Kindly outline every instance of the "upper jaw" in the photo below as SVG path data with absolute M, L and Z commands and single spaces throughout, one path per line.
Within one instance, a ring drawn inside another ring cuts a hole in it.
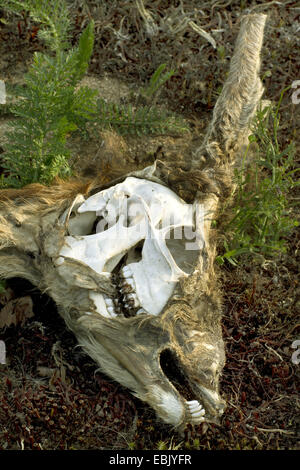
M 164 380 L 177 396 L 183 404 L 185 412 L 182 417 L 182 424 L 190 423 L 196 425 L 205 421 L 219 424 L 219 420 L 225 409 L 225 402 L 220 396 L 217 390 L 218 384 L 217 378 L 214 380 L 216 388 L 207 385 L 194 376 L 194 371 L 191 371 L 189 367 L 186 367 L 185 363 L 177 357 L 172 350 L 172 346 L 166 348 L 172 353 L 168 357 L 170 362 L 174 361 L 173 370 L 177 370 L 175 381 L 166 368 L 162 366 L 162 373 Z
M 218 420 L 223 413 L 225 409 L 225 400 L 221 399 L 218 393 L 203 386 L 199 386 L 200 391 L 202 396 L 205 408 L 206 408 L 214 421 L 216 419 Z
M 151 396 L 150 404 L 157 412 L 163 421 L 176 427 L 188 425 L 186 424 L 198 425 L 204 422 L 209 422 L 218 424 L 225 407 L 225 403 L 216 392 L 201 387 L 201 394 L 195 395 L 194 399 L 187 400 L 182 396 L 179 393 L 170 382 L 166 385 L 166 378 L 161 386 L 150 386 L 149 389 Z
M 206 399 L 204 400 L 202 395 L 200 399 L 186 400 L 176 391 L 172 390 L 166 391 L 165 383 L 163 387 L 155 386 L 148 387 L 151 394 L 151 400 L 149 400 L 149 404 L 154 408 L 163 421 L 176 427 L 188 425 L 186 424 L 198 425 L 204 422 L 209 422 L 219 424 L 219 421 L 224 409 L 224 402 L 220 399 L 216 400 L 213 405 L 208 403 Z
M 188 424 L 197 425 L 205 421 L 219 424 L 219 419 L 223 412 L 225 407 L 225 403 L 216 391 L 198 383 L 194 383 L 190 378 L 194 374 L 189 374 L 188 370 L 179 358 L 173 353 L 171 345 L 166 344 L 164 348 L 159 352 L 157 364 L 158 370 L 158 374 L 160 378 L 161 388 L 166 395 L 163 401 L 166 406 L 164 413 L 168 418 L 168 420 L 161 416 L 163 420 L 177 427 Z M 179 378 L 176 374 L 176 379 L 172 378 L 160 359 L 165 351 L 171 352 L 168 356 L 168 362 L 174 361 L 174 368 L 179 374 Z M 182 405 L 182 413 L 177 412 L 175 421 L 171 421 L 174 405 L 174 397 L 176 397 L 177 403 Z M 167 395 L 170 397 L 172 393 L 173 398 L 167 400 Z

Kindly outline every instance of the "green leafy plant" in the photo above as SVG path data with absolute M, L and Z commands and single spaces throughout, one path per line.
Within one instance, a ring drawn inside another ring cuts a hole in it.
M 258 111 L 255 119 L 253 132 L 249 139 L 249 143 L 241 170 L 234 172 L 237 186 L 233 216 L 226 227 L 226 240 L 224 240 L 224 253 L 217 257 L 217 261 L 221 264 L 227 261 L 235 266 L 238 262 L 238 258 L 242 255 L 260 254 L 264 257 L 271 257 L 275 254 L 286 250 L 286 241 L 284 237 L 291 232 L 298 223 L 291 215 L 292 209 L 288 200 L 288 193 L 299 183 L 295 181 L 294 156 L 294 147 L 291 143 L 281 152 L 278 141 L 279 119 L 279 109 L 285 89 L 275 109 L 268 107 Z M 246 167 L 245 161 L 251 142 L 256 142 L 258 147 L 256 158 L 250 166 Z
M 160 88 L 174 75 L 175 71 L 173 70 L 163 73 L 166 67 L 166 64 L 161 64 L 155 71 L 151 77 L 149 81 L 149 84 L 145 88 L 141 90 L 141 94 L 147 97 L 148 98 L 153 98 Z
M 170 441 L 158 441 L 156 445 L 157 450 L 161 451 L 168 450 L 178 450 L 182 448 L 183 442 L 180 442 L 177 444 L 173 442 L 173 436 Z
M 33 62 L 26 76 L 24 86 L 7 87 L 15 102 L 6 104 L 1 110 L 2 114 L 13 115 L 16 119 L 10 122 L 1 162 L 4 172 L 1 176 L 0 183 L 1 187 L 21 187 L 27 184 L 37 182 L 48 184 L 57 176 L 67 177 L 72 173 L 69 163 L 70 151 L 66 144 L 68 137 L 77 129 L 83 131 L 84 135 L 88 134 L 86 124 L 90 121 L 98 124 L 100 128 L 111 128 L 121 134 L 143 134 L 182 133 L 189 130 L 184 120 L 157 107 L 150 105 L 142 106 L 120 105 L 109 103 L 104 99 L 98 97 L 97 91 L 78 85 L 86 72 L 93 48 L 94 36 L 94 26 L 92 21 L 80 36 L 77 48 L 72 48 L 69 42 L 71 24 L 66 0 L 0 0 L 0 6 L 17 14 L 25 10 L 39 26 L 38 36 L 46 44 L 46 52 L 34 54 Z M 164 72 L 166 65 L 162 64 L 154 73 L 148 85 L 142 92 L 149 98 L 155 95 L 164 83 L 173 75 L 174 71 Z
M 80 126 L 96 112 L 95 100 L 96 92 L 86 87 L 77 87 L 86 71 L 93 48 L 94 34 L 93 21 L 88 25 L 81 35 L 78 46 L 72 49 L 69 43 L 70 25 L 67 3 L 63 0 L 29 0 L 20 2 L 16 0 L 0 0 L 0 6 L 17 13 L 23 10 L 28 11 L 33 20 L 40 24 L 39 37 L 44 40 L 49 53 L 35 53 L 31 67 L 25 77 L 25 85 L 17 90 L 18 99 L 12 110 L 16 119 L 10 123 L 10 130 L 7 135 L 8 142 L 4 145 L 4 153 L 1 164 L 5 171 L 1 178 L 1 186 L 19 187 L 29 183 L 38 182 L 49 184 L 58 174 L 62 177 L 70 175 L 70 168 L 68 162 L 71 153 L 66 146 L 66 140 L 69 134 Z
M 135 107 L 130 104 L 122 105 L 107 102 L 104 98 L 99 98 L 98 103 L 98 112 L 95 119 L 102 128 L 111 128 L 121 135 L 128 134 L 142 135 L 143 134 L 164 134 L 168 133 L 179 134 L 190 131 L 187 123 L 184 119 L 153 104 L 156 100 L 159 91 L 166 82 L 176 72 L 173 70 L 163 73 L 167 64 L 161 64 L 155 71 L 151 77 L 147 86 L 139 90 L 137 97 Z
M 120 134 L 133 134 L 137 135 L 148 134 L 156 134 L 173 133 L 180 134 L 189 130 L 187 123 L 181 118 L 155 106 L 142 106 L 134 107 L 131 105 L 119 105 L 107 102 L 103 99 L 98 99 L 98 111 L 96 120 L 102 128 L 112 128 Z
M 186 441 L 185 444 L 185 448 L 189 450 L 200 450 L 200 442 L 198 438 L 194 438 L 190 441 Z

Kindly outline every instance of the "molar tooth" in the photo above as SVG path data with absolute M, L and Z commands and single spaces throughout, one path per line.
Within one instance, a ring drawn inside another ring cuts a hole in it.
M 106 306 L 109 307 L 113 307 L 114 305 L 113 300 L 108 297 L 104 298 Z
M 116 313 L 114 307 L 107 307 L 107 311 L 109 312 L 111 316 L 116 316 Z
M 191 407 L 189 410 L 191 415 L 193 416 L 197 414 L 198 412 L 203 411 L 203 409 L 200 405 L 199 407 L 191 409 Z
M 190 405 L 189 404 L 189 409 L 191 412 L 196 411 L 203 408 L 202 407 L 198 402 L 198 404 Z
M 131 269 L 127 266 L 124 266 L 121 270 L 123 274 L 123 275 L 125 278 L 132 277 L 132 273 Z
M 189 401 L 187 401 L 185 402 L 189 405 L 194 404 L 199 404 L 199 401 L 197 400 L 193 400 Z

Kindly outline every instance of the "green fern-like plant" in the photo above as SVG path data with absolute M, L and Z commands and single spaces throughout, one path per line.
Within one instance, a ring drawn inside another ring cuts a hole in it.
M 155 106 L 142 106 L 134 107 L 131 105 L 119 105 L 107 102 L 103 99 L 98 99 L 98 112 L 96 120 L 102 128 L 112 128 L 121 135 L 128 134 L 140 135 L 147 134 L 164 134 L 169 133 L 180 134 L 189 130 L 187 123 L 181 118 L 165 111 Z
M 181 134 L 189 131 L 189 127 L 186 121 L 178 115 L 171 113 L 160 107 L 154 104 L 159 91 L 166 82 L 176 72 L 173 70 L 163 73 L 167 64 L 161 64 L 155 71 L 150 78 L 148 85 L 140 89 L 137 95 L 135 106 L 129 104 L 120 105 L 108 102 L 104 98 L 99 98 L 98 103 L 98 111 L 95 120 L 102 128 L 111 128 L 121 135 L 128 134 L 138 135 L 165 134 Z M 150 98 L 153 103 L 150 104 Z
M 42 26 L 38 33 L 39 36 L 53 52 L 64 51 L 69 45 L 69 35 L 71 22 L 68 13 L 68 7 L 64 0 L 21 0 L 0 0 L 0 7 L 17 14 L 26 11 L 30 14 L 31 18 Z
M 6 142 L 3 146 L 5 151 L 1 159 L 1 166 L 4 170 L 0 178 L 0 187 L 21 187 L 27 184 L 38 182 L 49 185 L 56 176 L 67 177 L 72 173 L 69 163 L 70 151 L 66 144 L 69 135 L 77 129 L 83 131 L 84 137 L 88 135 L 86 124 L 90 122 L 97 123 L 101 129 L 110 128 L 121 134 L 178 134 L 188 131 L 188 127 L 183 119 L 164 110 L 157 106 L 149 105 L 138 106 L 113 104 L 98 96 L 97 91 L 78 85 L 86 72 L 93 48 L 94 36 L 94 24 L 90 23 L 81 35 L 77 47 L 72 48 L 69 41 L 71 26 L 66 0 L 0 0 L 0 7 L 17 14 L 25 10 L 39 26 L 38 36 L 45 42 L 46 51 L 42 53 L 35 53 L 23 86 L 7 87 L 14 99 L 13 103 L 9 103 L 1 108 L 2 113 L 11 114 L 16 118 L 10 122 L 9 131 L 6 136 Z M 164 72 L 166 65 L 162 64 L 154 73 L 147 87 L 141 92 L 149 98 L 156 96 L 158 91 L 172 75 L 174 71 Z
M 48 52 L 34 54 L 33 62 L 25 78 L 25 86 L 18 89 L 18 102 L 11 108 L 16 119 L 10 123 L 10 130 L 7 135 L 7 142 L 4 146 L 5 153 L 2 157 L 1 165 L 5 171 L 1 178 L 1 187 L 20 187 L 29 183 L 39 182 L 49 184 L 58 174 L 62 177 L 69 175 L 71 171 L 68 162 L 70 153 L 66 146 L 67 136 L 95 113 L 95 100 L 96 92 L 85 87 L 76 88 L 79 82 L 86 72 L 93 48 L 94 34 L 94 26 L 92 21 L 82 33 L 77 48 L 71 48 L 68 40 L 70 33 L 70 23 L 67 4 L 64 0 L 27 0 L 22 2 L 15 0 L 0 0 L 0 6 L 16 13 L 22 10 L 27 10 L 33 20 L 40 23 L 39 35 L 45 42 Z
M 137 97 L 135 106 L 130 105 L 119 105 L 114 103 L 110 103 L 103 99 L 98 99 L 98 111 L 97 122 L 104 128 L 108 127 L 112 128 L 121 135 L 126 134 L 144 135 L 155 134 L 181 134 L 189 131 L 189 127 L 187 123 L 184 119 L 157 106 L 154 103 L 159 91 L 166 82 L 176 72 L 173 70 L 163 73 L 167 64 L 161 64 L 155 71 L 151 77 L 147 86 L 140 89 Z M 149 104 L 151 99 L 153 104 Z

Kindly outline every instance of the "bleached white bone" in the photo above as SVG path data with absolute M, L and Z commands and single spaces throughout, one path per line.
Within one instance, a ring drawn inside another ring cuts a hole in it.
M 106 231 L 91 235 L 79 237 L 69 236 L 65 237 L 65 244 L 60 252 L 60 256 L 70 258 L 74 258 L 88 265 L 98 273 L 107 272 L 111 272 L 130 248 L 140 241 L 141 237 L 145 236 L 145 231 L 140 233 L 134 227 L 124 228 L 121 217 L 117 224 L 107 229 Z
M 96 228 L 96 234 L 79 236 L 65 236 L 65 244 L 60 252 L 60 263 L 63 257 L 77 259 L 99 273 L 112 272 L 125 255 L 124 262 L 128 264 L 122 268 L 121 273 L 126 279 L 121 291 L 127 292 L 125 284 L 129 284 L 134 293 L 134 306 L 139 306 L 149 314 L 157 315 L 162 311 L 173 292 L 176 284 L 180 279 L 188 275 L 191 271 L 185 269 L 197 256 L 197 252 L 192 254 L 186 251 L 183 243 L 178 243 L 175 235 L 175 240 L 168 241 L 169 235 L 179 229 L 177 236 L 183 236 L 182 227 L 193 230 L 194 212 L 194 207 L 186 203 L 167 187 L 150 181 L 129 176 L 125 181 L 92 196 L 83 202 L 77 209 L 78 217 L 87 217 L 88 213 L 91 221 L 96 214 L 101 217 Z M 106 316 L 111 313 L 102 301 L 97 298 L 97 310 Z M 134 247 L 143 242 L 141 253 Z M 78 229 L 80 235 L 83 229 Z M 91 297 L 96 297 L 94 292 Z
M 127 177 L 124 181 L 108 189 L 102 191 L 88 198 L 78 209 L 79 213 L 90 211 L 100 211 L 107 207 L 107 200 L 110 203 L 118 202 L 126 196 L 134 198 L 130 202 L 136 202 L 143 201 L 148 207 L 150 211 L 152 222 L 155 226 L 160 221 L 174 225 L 180 224 L 181 226 L 190 225 L 192 216 L 191 209 L 192 206 L 186 203 L 170 189 L 162 185 L 146 180 L 133 177 Z

